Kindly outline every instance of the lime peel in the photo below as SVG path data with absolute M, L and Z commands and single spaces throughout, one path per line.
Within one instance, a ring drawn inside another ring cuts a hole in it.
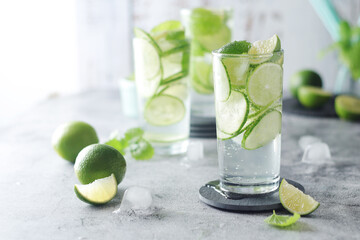
M 300 220 L 300 216 L 298 213 L 294 213 L 294 215 L 292 216 L 282 215 L 276 215 L 275 210 L 273 210 L 273 214 L 265 219 L 264 221 L 269 224 L 275 226 L 282 227 L 286 227 L 291 225 L 295 223 L 299 218 Z

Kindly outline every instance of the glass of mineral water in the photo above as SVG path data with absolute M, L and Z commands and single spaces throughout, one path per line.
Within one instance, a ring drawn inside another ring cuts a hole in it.
M 145 133 L 144 137 L 155 147 L 155 153 L 162 155 L 169 155 L 185 153 L 188 145 L 190 113 L 190 102 L 188 82 L 188 70 L 190 49 L 189 44 L 185 37 L 184 29 L 179 21 L 168 21 L 154 27 L 149 33 L 139 28 L 135 28 L 133 41 L 134 55 L 135 78 L 140 112 L 140 117 Z
M 271 39 L 251 43 L 244 41 L 235 41 L 213 52 L 213 69 L 215 89 L 216 120 L 217 126 L 218 157 L 220 172 L 220 187 L 225 192 L 237 194 L 261 194 L 274 191 L 279 187 L 280 171 L 281 137 L 282 107 L 283 53 L 278 36 L 274 35 Z

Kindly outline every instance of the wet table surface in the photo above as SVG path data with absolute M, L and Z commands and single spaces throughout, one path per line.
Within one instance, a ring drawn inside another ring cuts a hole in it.
M 322 204 L 311 216 L 301 218 L 295 225 L 285 229 L 280 229 L 269 226 L 263 221 L 272 212 L 244 213 L 227 212 L 212 208 L 199 201 L 198 190 L 204 183 L 217 178 L 216 140 L 191 139 L 192 142 L 201 141 L 205 149 L 205 158 L 198 161 L 191 161 L 185 157 L 167 158 L 155 158 L 150 161 L 136 161 L 126 156 L 128 168 L 125 179 L 119 186 L 119 193 L 109 204 L 98 207 L 88 205 L 78 200 L 73 191 L 74 184 L 78 182 L 73 170 L 73 165 L 56 155 L 50 144 L 51 134 L 58 125 L 69 120 L 82 120 L 88 122 L 95 127 L 103 142 L 113 130 L 118 129 L 123 132 L 128 128 L 138 125 L 135 120 L 126 118 L 121 114 L 121 106 L 117 91 L 94 91 L 76 95 L 52 99 L 40 104 L 5 125 L 0 126 L 0 188 L 1 192 L 0 205 L 0 239 L 240 239 L 360 239 L 360 124 L 344 122 L 337 119 L 316 119 L 283 114 L 281 176 L 303 183 L 308 193 Z M 117 214 L 113 212 L 119 208 L 124 190 L 131 186 L 142 186 L 151 190 L 154 196 L 156 211 L 149 215 L 133 214 Z M 312 135 L 320 138 L 330 146 L 333 160 L 327 164 L 317 165 L 301 163 L 302 151 L 298 145 L 298 139 L 304 135 Z M 278 212 L 286 215 L 286 210 Z

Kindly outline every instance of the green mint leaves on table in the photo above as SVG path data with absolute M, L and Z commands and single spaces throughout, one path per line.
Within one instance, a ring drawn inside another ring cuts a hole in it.
M 147 160 L 152 158 L 154 154 L 154 149 L 148 141 L 143 138 L 144 131 L 140 128 L 131 128 L 125 132 L 125 137 L 124 135 L 123 139 L 117 131 L 110 135 L 110 140 L 104 143 L 115 148 L 124 155 L 127 149 L 131 153 L 132 157 L 137 160 Z
M 278 215 L 276 215 L 275 210 L 273 210 L 273 214 L 265 219 L 264 221 L 269 224 L 274 226 L 281 227 L 286 227 L 291 225 L 295 223 L 300 217 L 301 216 L 297 213 L 293 213 L 295 214 L 292 216 L 282 215 L 284 216 Z
M 332 50 L 337 50 L 339 53 L 339 57 L 342 62 L 348 67 L 355 81 L 360 78 L 360 26 L 355 26 L 351 27 L 347 21 L 342 21 L 340 24 L 340 39 L 321 52 L 320 53 L 320 57 Z

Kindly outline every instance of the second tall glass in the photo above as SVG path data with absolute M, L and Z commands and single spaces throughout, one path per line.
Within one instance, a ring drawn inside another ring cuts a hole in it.
M 232 31 L 232 10 L 226 9 L 212 9 L 196 8 L 194 9 L 183 9 L 181 12 L 181 18 L 186 30 L 186 36 L 191 42 L 190 72 L 191 80 L 191 90 L 192 102 L 191 111 L 192 115 L 202 117 L 215 117 L 214 102 L 214 91 L 212 71 L 212 59 L 211 52 L 216 49 L 231 41 Z

